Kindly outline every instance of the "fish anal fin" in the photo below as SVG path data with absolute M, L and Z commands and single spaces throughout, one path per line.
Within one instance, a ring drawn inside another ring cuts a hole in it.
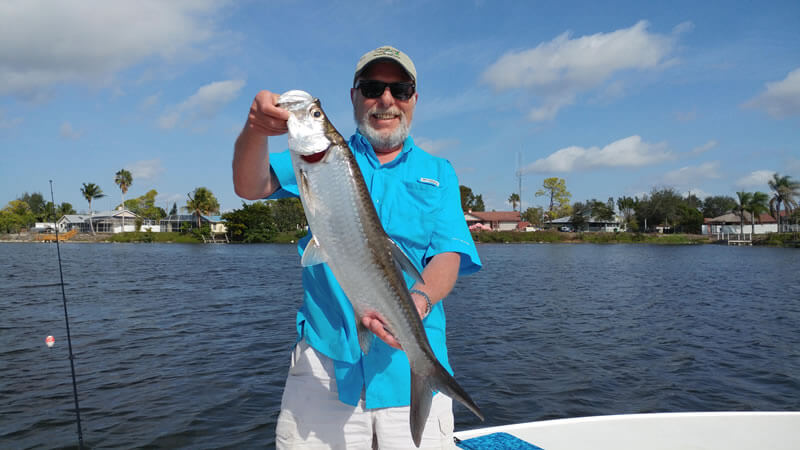
M 327 262 L 327 258 L 319 243 L 315 237 L 312 237 L 305 248 L 301 260 L 301 266 L 306 267 L 321 264 Z
M 400 269 L 410 275 L 416 281 L 421 284 L 425 284 L 423 279 L 416 267 L 405 253 L 399 246 L 399 245 L 390 238 L 386 238 L 388 239 L 393 259 Z

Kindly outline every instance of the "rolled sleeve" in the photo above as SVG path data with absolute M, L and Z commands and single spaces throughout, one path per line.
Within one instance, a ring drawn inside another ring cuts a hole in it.
M 459 275 L 467 275 L 478 271 L 482 266 L 473 240 L 466 223 L 463 211 L 461 209 L 460 191 L 457 177 L 451 164 L 447 162 L 444 167 L 440 182 L 445 190 L 442 200 L 442 208 L 437 216 L 430 246 L 425 255 L 426 262 L 437 254 L 447 252 L 455 252 L 460 254 L 461 258 L 459 270 Z
M 276 176 L 281 186 L 266 199 L 277 199 L 289 197 L 299 197 L 299 193 L 289 150 L 278 153 L 274 153 L 270 154 L 270 162 L 271 170 Z

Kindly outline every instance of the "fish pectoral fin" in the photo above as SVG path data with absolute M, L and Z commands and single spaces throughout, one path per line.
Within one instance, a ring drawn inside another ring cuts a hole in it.
M 356 325 L 357 329 L 359 344 L 362 351 L 365 355 L 369 353 L 374 336 L 362 323 L 360 319 L 357 319 Z
M 420 273 L 405 253 L 399 246 L 399 245 L 390 238 L 387 238 L 389 242 L 389 246 L 391 249 L 392 255 L 395 262 L 401 270 L 407 273 L 415 279 L 419 283 L 425 285 L 424 281 Z
M 319 243 L 315 237 L 312 237 L 305 248 L 301 260 L 301 266 L 306 267 L 328 262 L 327 258 Z
M 412 369 L 411 374 L 410 416 L 409 417 L 411 434 L 416 447 L 419 447 L 431 406 L 433 394 L 431 388 L 424 377 L 417 374 L 416 375 Z

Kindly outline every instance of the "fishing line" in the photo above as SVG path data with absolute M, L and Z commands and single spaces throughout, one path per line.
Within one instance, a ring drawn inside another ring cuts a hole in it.
M 55 228 L 59 270 L 63 303 L 67 337 L 71 370 L 74 397 L 75 409 L 77 421 L 78 445 L 79 449 L 83 450 L 83 438 L 78 397 L 76 376 L 75 373 L 74 362 L 67 308 L 67 301 L 65 293 L 62 265 L 59 240 L 58 227 L 56 223 Z M 53 192 L 52 180 L 49 180 L 50 184 L 53 217 L 56 218 L 55 204 Z

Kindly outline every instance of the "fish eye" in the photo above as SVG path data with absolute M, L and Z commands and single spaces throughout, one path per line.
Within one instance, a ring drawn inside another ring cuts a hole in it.
M 312 117 L 317 118 L 323 117 L 322 116 L 322 112 L 318 109 L 316 109 L 312 111 Z

